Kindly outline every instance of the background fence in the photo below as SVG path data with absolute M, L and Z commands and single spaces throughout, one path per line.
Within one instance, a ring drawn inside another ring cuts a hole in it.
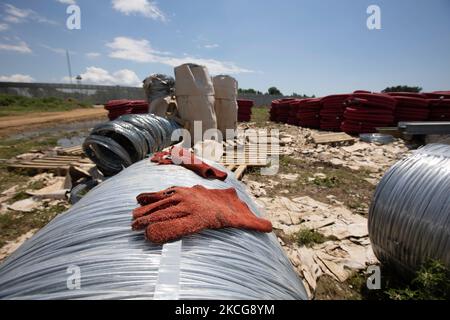
M 37 98 L 44 97 L 73 98 L 81 102 L 97 104 L 103 104 L 110 100 L 119 99 L 145 99 L 143 88 L 137 87 L 107 86 L 95 85 L 73 84 L 34 83 L 26 83 L 0 82 L 0 93 L 3 93 Z M 240 95 L 239 98 L 246 99 L 250 99 L 255 101 L 255 106 L 269 106 L 274 99 L 285 98 L 281 96 L 259 95 Z

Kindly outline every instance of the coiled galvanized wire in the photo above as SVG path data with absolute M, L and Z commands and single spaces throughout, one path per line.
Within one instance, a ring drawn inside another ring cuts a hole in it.
M 180 127 L 175 121 L 168 120 L 164 118 L 149 114 L 132 114 L 130 115 L 124 115 L 115 120 L 98 125 L 91 131 L 90 135 L 85 141 L 83 145 L 83 149 L 85 153 L 97 166 L 102 173 L 106 176 L 112 176 L 134 163 L 145 158 L 149 154 L 164 149 L 172 144 L 171 137 L 173 132 Z
M 379 184 L 376 190 L 369 214 L 369 233 L 374 251 L 380 261 L 395 267 L 400 271 L 413 272 L 417 270 L 421 264 L 430 259 L 440 260 L 450 268 L 450 146 L 442 144 L 430 144 L 417 151 L 411 156 L 397 163 L 388 171 Z
M 161 246 L 145 241 L 143 232 L 131 231 L 131 211 L 138 206 L 135 197 L 142 192 L 156 192 L 176 185 L 189 187 L 199 184 L 208 188 L 221 189 L 234 187 L 240 197 L 256 215 L 260 215 L 259 210 L 247 194 L 243 185 L 230 174 L 226 181 L 205 180 L 194 173 L 179 166 L 158 166 L 147 160 L 135 164 L 93 189 L 68 211 L 57 217 L 22 246 L 0 266 L 0 299 L 307 299 L 305 289 L 279 244 L 276 235 L 236 229 L 208 230 Z M 72 274 L 67 272 L 69 266 L 79 267 L 80 290 L 69 290 L 67 284 Z M 224 171 L 220 165 L 214 165 Z
M 175 81 L 174 78 L 167 75 L 161 74 L 153 74 L 144 80 L 144 88 L 147 98 L 150 102 L 162 97 L 165 97 L 173 94 L 174 89 L 175 85 Z

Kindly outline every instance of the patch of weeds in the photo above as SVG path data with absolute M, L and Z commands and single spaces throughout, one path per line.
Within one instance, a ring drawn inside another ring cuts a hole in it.
M 320 244 L 325 242 L 329 239 L 322 234 L 314 230 L 307 229 L 303 229 L 299 231 L 294 235 L 295 242 L 300 246 L 304 246 L 311 247 L 315 244 Z
M 90 106 L 89 104 L 77 101 L 74 99 L 64 99 L 52 97 L 38 98 L 32 98 L 14 95 L 4 94 L 0 94 L 0 117 L 5 116 L 14 116 L 34 112 L 52 112 L 67 111 L 79 108 L 86 108 Z
M 346 283 L 350 285 L 361 294 L 364 299 L 371 300 L 450 300 L 450 271 L 442 262 L 431 260 L 422 265 L 418 271 L 412 276 L 406 276 L 395 271 L 386 266 L 381 267 L 381 290 L 369 290 L 366 285 L 367 275 L 361 272 L 348 279 Z
M 43 149 L 53 147 L 57 145 L 58 138 L 54 136 L 37 136 L 39 137 L 20 139 L 2 139 L 0 142 L 0 159 L 9 159 L 16 156 L 30 151 L 34 149 Z
M 41 180 L 36 180 L 38 181 L 34 181 L 28 184 L 28 188 L 32 190 L 38 190 L 43 188 L 47 185 Z
M 6 242 L 16 239 L 22 235 L 33 229 L 40 229 L 46 225 L 59 214 L 63 212 L 68 208 L 63 204 L 57 204 L 59 205 L 53 206 L 27 213 L 21 213 L 10 211 L 0 215 L 0 247 L 6 244 Z
M 426 263 L 420 268 L 415 277 L 410 284 L 403 288 L 396 287 L 387 289 L 385 293 L 390 299 L 397 300 L 450 300 L 450 270 L 446 268 L 444 264 L 438 261 L 432 260 Z
M 20 191 L 14 195 L 10 200 L 9 203 L 11 204 L 15 202 L 27 199 L 31 197 L 32 196 L 28 195 L 25 191 Z
M 266 122 L 269 121 L 269 108 L 267 107 L 256 107 L 252 109 L 252 114 L 251 121 L 254 122 L 256 127 L 264 127 L 266 126 Z
M 337 177 L 333 176 L 332 177 L 328 177 L 322 178 L 316 177 L 313 181 L 314 184 L 321 187 L 332 188 L 333 188 L 339 185 L 340 183 L 339 179 Z

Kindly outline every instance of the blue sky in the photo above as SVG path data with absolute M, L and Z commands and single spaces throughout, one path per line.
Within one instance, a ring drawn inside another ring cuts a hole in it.
M 228 73 L 236 77 L 243 88 L 253 88 L 265 92 L 269 86 L 277 86 L 285 95 L 293 92 L 320 95 L 349 92 L 358 89 L 378 91 L 388 86 L 404 84 L 421 86 L 427 91 L 450 89 L 450 0 L 389 0 L 283 0 L 273 1 L 251 0 L 160 0 L 156 2 L 148 0 L 19 0 L 15 1 L 1 0 L 0 5 L 0 81 L 12 80 L 17 81 L 56 82 L 68 81 L 65 50 L 70 50 L 74 75 L 81 74 L 85 83 L 132 85 L 138 86 L 141 80 L 152 73 L 173 74 L 173 66 L 190 61 L 208 65 L 211 74 Z M 66 26 L 66 9 L 70 3 L 76 3 L 81 8 L 81 30 L 69 30 Z M 368 5 L 378 5 L 381 11 L 381 30 L 369 30 L 366 25 Z

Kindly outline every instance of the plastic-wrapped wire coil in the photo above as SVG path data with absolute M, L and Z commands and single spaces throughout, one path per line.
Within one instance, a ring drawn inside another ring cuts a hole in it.
M 149 154 L 164 149 L 172 144 L 171 137 L 173 132 L 180 127 L 175 121 L 168 120 L 164 118 L 148 114 L 132 114 L 122 116 L 115 120 L 98 125 L 93 129 L 83 145 L 83 149 L 87 156 L 96 164 L 100 171 L 107 176 L 111 176 L 116 174 L 133 163 L 143 159 Z
M 240 197 L 256 215 L 260 215 L 259 209 L 247 194 L 243 185 L 230 174 L 226 181 L 206 180 L 179 166 L 158 166 L 147 160 L 135 164 L 93 189 L 68 211 L 58 216 L 23 245 L 0 266 L 0 299 L 308 299 L 304 287 L 278 242 L 276 235 L 230 228 L 219 230 L 207 230 L 161 246 L 145 241 L 143 232 L 131 231 L 131 210 L 137 207 L 135 196 L 143 192 L 156 192 L 176 185 L 189 187 L 199 184 L 208 188 L 221 189 L 234 187 Z M 67 284 L 73 277 L 72 268 L 79 268 L 80 289 L 69 290 Z
M 442 144 L 430 144 L 418 150 L 411 156 L 394 165 L 386 174 L 377 187 L 369 214 L 369 234 L 375 253 L 380 261 L 396 268 L 400 271 L 413 272 L 424 262 L 430 259 L 440 260 L 450 268 L 450 146 Z
M 175 86 L 175 82 L 174 78 L 167 75 L 161 74 L 153 74 L 144 80 L 144 89 L 147 97 L 149 101 L 152 101 L 162 97 L 165 97 L 172 94 Z
M 373 134 L 361 134 L 359 135 L 361 140 L 362 141 L 370 143 L 389 144 L 393 142 L 394 142 L 395 138 L 391 135 L 375 133 L 371 133 Z

